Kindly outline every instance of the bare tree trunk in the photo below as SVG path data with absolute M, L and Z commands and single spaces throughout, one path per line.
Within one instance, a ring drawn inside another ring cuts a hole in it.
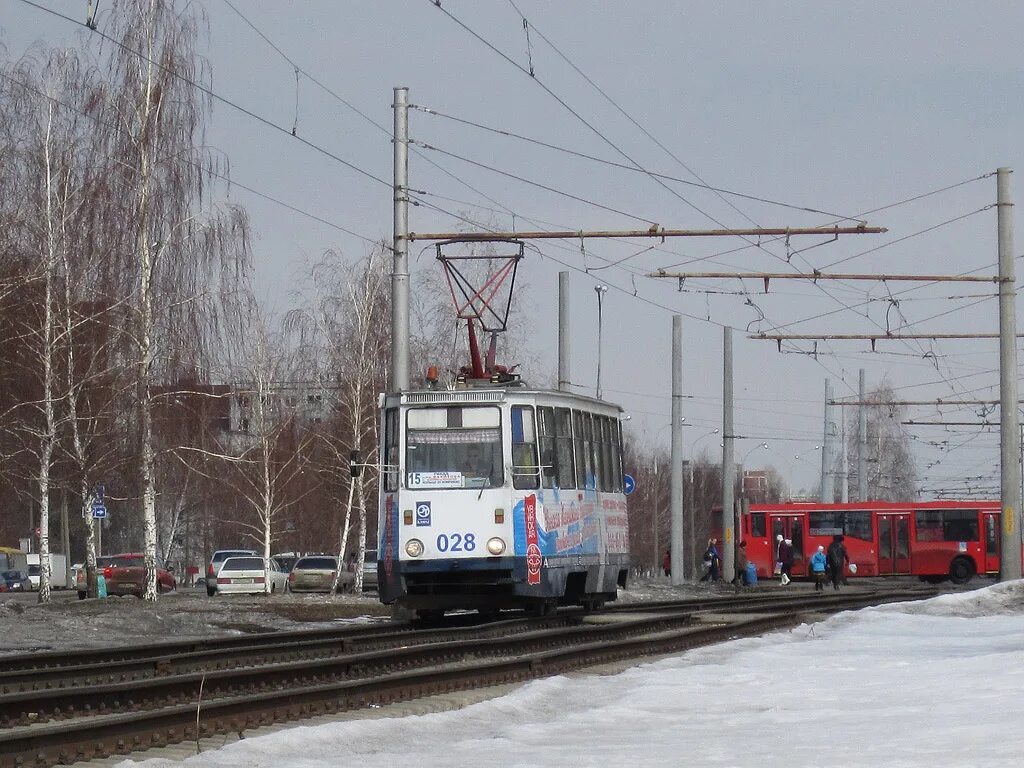
M 53 372 L 54 342 L 53 287 L 56 259 L 56 225 L 53 207 L 54 178 L 51 142 L 52 135 L 53 105 L 49 102 L 44 146 L 46 173 L 46 207 L 47 241 L 44 269 L 45 288 L 44 293 L 42 353 L 43 359 L 43 386 L 42 401 L 44 412 L 44 424 L 40 448 L 40 461 L 38 485 L 40 508 L 39 532 L 40 582 L 38 599 L 40 603 L 49 603 L 51 595 L 51 564 L 49 552 L 49 493 L 51 465 L 56 438 L 56 428 L 54 406 L 54 376 Z
M 346 565 L 346 556 L 351 517 L 353 506 L 353 496 L 358 478 L 351 478 L 349 487 L 348 496 L 343 523 L 340 531 L 339 540 L 339 544 L 338 567 L 331 593 L 333 595 L 337 593 L 342 570 Z
M 367 521 L 366 517 L 365 496 L 362 482 L 360 481 L 355 483 L 357 487 L 357 503 L 359 515 L 358 550 L 357 561 L 355 569 L 355 581 L 353 587 L 354 592 L 358 595 L 362 593 L 363 577 L 363 571 L 365 562 L 366 544 L 366 525 Z

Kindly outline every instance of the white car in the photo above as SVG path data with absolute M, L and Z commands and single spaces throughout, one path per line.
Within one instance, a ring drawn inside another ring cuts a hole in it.
M 265 592 L 266 576 L 265 559 L 258 556 L 238 556 L 225 559 L 221 564 L 216 576 L 216 592 L 226 594 L 260 594 Z M 269 571 L 270 579 L 270 592 L 275 593 L 283 593 L 286 588 L 288 576 L 277 562 L 271 558 Z

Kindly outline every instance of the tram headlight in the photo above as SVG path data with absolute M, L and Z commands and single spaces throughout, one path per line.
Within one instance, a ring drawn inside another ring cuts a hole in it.
M 411 557 L 418 557 L 424 553 L 424 545 L 419 539 L 410 539 L 405 546 L 406 553 Z
M 486 546 L 489 553 L 495 556 L 502 554 L 505 550 L 506 546 L 504 541 L 500 538 L 494 537 L 489 539 Z

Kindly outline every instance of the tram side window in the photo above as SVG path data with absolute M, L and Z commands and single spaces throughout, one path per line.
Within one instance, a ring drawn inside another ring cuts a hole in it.
M 527 406 L 512 406 L 511 413 L 512 455 L 513 459 L 512 473 L 514 489 L 535 489 L 539 487 L 539 478 L 537 456 L 537 447 L 534 423 L 534 408 Z
M 398 409 L 392 408 L 385 411 L 385 430 L 384 453 L 385 460 L 384 475 L 384 490 L 388 492 L 398 491 L 399 481 L 399 437 L 398 430 L 399 422 Z
M 596 487 L 594 483 L 595 477 L 595 469 L 593 463 L 591 417 L 589 413 L 573 410 L 572 414 L 576 468 L 576 487 L 580 489 L 592 489 Z
M 917 541 L 924 542 L 943 541 L 943 524 L 942 519 L 943 511 L 939 510 L 925 510 L 923 511 L 918 511 L 915 516 L 915 532 Z
M 573 456 L 573 445 L 571 415 L 570 408 L 553 408 L 548 406 L 537 408 L 538 430 L 538 437 L 540 448 L 540 462 L 542 466 L 542 483 L 544 488 L 571 489 L 575 487 L 575 474 Z
M 624 471 L 622 463 L 622 439 L 621 422 L 615 418 L 613 425 L 613 470 L 615 481 L 615 491 L 621 493 L 624 489 L 623 485 L 624 481 Z
M 571 410 L 567 408 L 555 408 L 555 445 L 556 467 L 556 481 L 559 488 L 571 489 L 575 487 L 575 469 L 571 415 Z
M 843 533 L 842 523 L 840 517 L 840 513 L 833 511 L 812 511 L 808 513 L 809 529 L 810 536 L 831 536 Z
M 917 541 L 979 541 L 979 535 L 978 514 L 976 510 L 926 510 L 918 511 L 915 518 Z
M 759 538 L 766 536 L 766 516 L 764 512 L 750 513 L 750 527 L 751 525 L 750 536 Z
M 866 511 L 813 511 L 809 513 L 810 534 L 814 536 L 822 536 L 843 535 L 868 541 L 872 540 L 871 512 Z
M 540 449 L 540 457 L 542 485 L 546 489 L 556 487 L 559 457 L 556 451 L 555 420 L 554 409 L 550 407 L 538 407 L 537 412 L 538 441 Z
M 870 511 L 847 511 L 842 514 L 843 527 L 844 535 L 850 537 L 869 541 L 873 540 L 872 527 L 872 517 Z
M 611 434 L 611 430 L 613 426 L 609 417 L 605 416 L 600 418 L 601 426 L 601 479 L 604 480 L 604 488 L 608 493 L 615 489 L 615 470 L 611 452 L 612 439 Z
M 945 541 L 980 541 L 979 533 L 978 514 L 976 510 L 944 510 L 943 531 Z

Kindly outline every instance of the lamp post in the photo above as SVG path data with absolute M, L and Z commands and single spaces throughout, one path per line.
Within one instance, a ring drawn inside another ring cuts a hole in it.
M 602 312 L 603 296 L 609 290 L 607 285 L 600 284 L 593 287 L 597 295 L 598 315 L 598 336 L 597 353 L 596 398 L 601 399 L 601 359 L 602 337 Z
M 752 454 L 759 449 L 768 450 L 768 442 L 762 441 L 744 454 L 742 459 L 739 463 L 739 498 L 741 500 L 746 498 L 746 483 L 743 482 L 743 468 L 746 464 L 746 460 L 750 459 Z
M 793 458 L 790 462 L 790 475 L 789 479 L 790 489 L 790 497 L 792 500 L 794 487 L 793 479 L 795 463 L 797 461 L 803 461 L 806 463 L 811 464 L 810 460 L 803 457 L 799 454 L 794 454 Z M 815 445 L 811 452 L 822 450 L 822 445 Z

